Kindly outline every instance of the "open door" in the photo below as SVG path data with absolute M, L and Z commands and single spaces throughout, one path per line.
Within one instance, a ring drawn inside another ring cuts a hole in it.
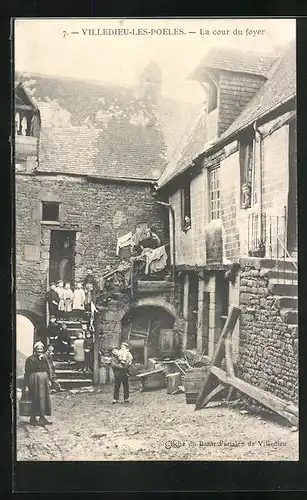
M 52 230 L 51 233 L 50 252 L 49 271 L 49 282 L 61 280 L 66 283 L 66 281 L 70 283 L 74 281 L 75 253 L 75 231 Z

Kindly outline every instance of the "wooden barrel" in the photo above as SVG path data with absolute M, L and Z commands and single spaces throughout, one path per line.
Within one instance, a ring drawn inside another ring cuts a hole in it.
M 159 348 L 162 359 L 169 358 L 176 358 L 179 353 L 179 343 L 177 331 L 173 329 L 161 329 L 159 337 Z
M 200 391 L 203 387 L 205 378 L 208 372 L 209 364 L 200 368 L 196 368 L 188 369 L 183 377 L 183 384 L 185 389 L 186 401 L 187 404 L 195 404 L 198 395 Z

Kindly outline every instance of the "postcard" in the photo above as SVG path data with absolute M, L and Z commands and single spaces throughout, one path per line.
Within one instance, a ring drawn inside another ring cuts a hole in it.
M 294 19 L 88 18 L 16 18 L 14 22 L 14 86 L 13 143 L 16 232 L 14 280 L 16 284 L 16 461 L 298 461 L 298 311 L 296 97 L 296 23 Z

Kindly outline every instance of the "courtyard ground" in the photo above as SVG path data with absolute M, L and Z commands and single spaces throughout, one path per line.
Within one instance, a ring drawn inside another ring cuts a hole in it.
M 54 394 L 52 398 L 53 406 L 53 425 L 46 427 L 31 427 L 27 418 L 17 416 L 17 461 L 53 461 L 154 460 L 247 460 L 273 461 L 284 460 L 298 460 L 298 432 L 292 432 L 289 426 L 277 424 L 268 418 L 260 417 L 238 407 L 214 405 L 198 411 L 194 411 L 194 405 L 186 405 L 184 394 L 168 395 L 165 390 L 160 390 L 140 393 L 139 384 L 135 382 L 131 386 L 131 403 L 126 407 L 122 402 L 112 406 L 112 386 L 105 386 L 97 391 L 74 393 L 69 392 Z

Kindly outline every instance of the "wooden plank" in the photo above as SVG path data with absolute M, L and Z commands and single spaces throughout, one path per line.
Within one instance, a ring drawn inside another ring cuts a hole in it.
M 213 397 L 221 392 L 226 389 L 226 386 L 224 384 L 220 384 L 214 388 L 205 398 L 203 404 L 204 405 L 206 405 Z
M 225 337 L 233 331 L 235 325 L 240 313 L 240 308 L 231 304 L 229 311 L 227 319 L 225 323 L 219 340 L 214 354 L 212 359 L 209 371 L 205 379 L 203 388 L 200 392 L 198 396 L 196 401 L 195 410 L 199 409 L 203 406 L 203 402 L 205 399 L 208 393 L 212 390 L 214 382 L 214 377 L 212 377 L 212 372 L 211 368 L 216 364 L 220 364 L 224 356 L 224 343 Z
M 296 414 L 290 413 L 288 409 L 289 405 L 285 402 L 279 398 L 275 396 L 268 393 L 262 389 L 255 387 L 244 381 L 235 377 L 228 376 L 226 372 L 219 368 L 214 365 L 211 369 L 211 373 L 217 377 L 222 383 L 230 385 L 260 403 L 264 406 L 274 411 L 291 422 L 293 425 L 298 426 L 298 408 Z
M 227 374 L 234 377 L 235 375 L 234 368 L 232 360 L 230 345 L 230 339 L 228 334 L 227 336 L 224 343 L 225 345 L 225 350 L 226 362 Z

